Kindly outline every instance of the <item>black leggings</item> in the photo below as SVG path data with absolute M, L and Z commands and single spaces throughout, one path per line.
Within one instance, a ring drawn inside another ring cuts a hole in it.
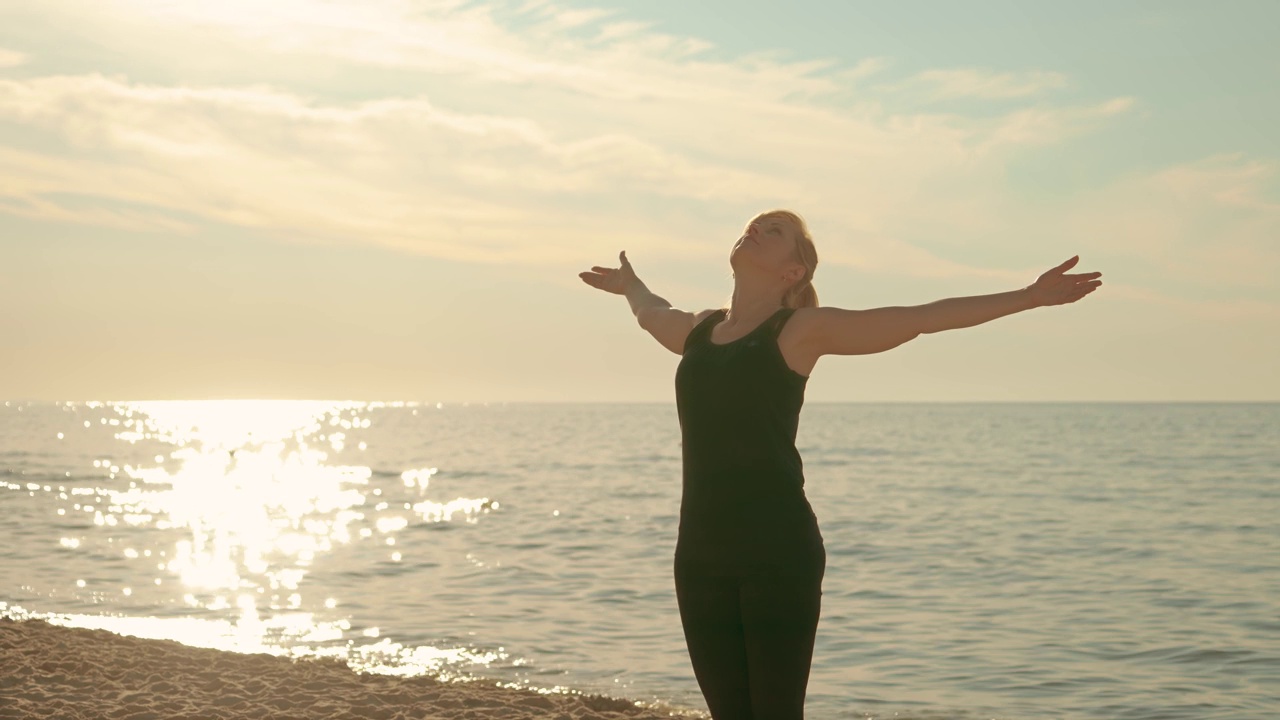
M 803 716 L 805 696 L 820 611 L 821 585 L 826 563 L 806 571 L 792 569 L 769 573 L 717 575 L 677 563 L 675 569 L 676 592 L 684 632 L 695 675 L 713 720 L 800 720 Z

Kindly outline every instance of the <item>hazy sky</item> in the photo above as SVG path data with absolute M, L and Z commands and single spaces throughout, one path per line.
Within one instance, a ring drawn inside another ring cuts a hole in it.
M 62 400 L 281 398 L 447 401 L 672 401 L 677 360 L 636 326 L 624 299 L 585 286 L 576 273 L 626 254 L 652 290 L 686 310 L 719 307 L 731 290 L 727 253 L 753 213 L 782 206 L 807 218 L 821 258 L 814 282 L 823 305 L 865 309 L 1018 289 L 1076 253 L 1079 272 L 1103 271 L 1104 286 L 1077 304 L 1032 310 L 972 328 L 923 336 L 887 354 L 821 359 L 808 386 L 807 400 L 1280 400 L 1280 331 L 1280 52 L 1270 36 L 1280 24 L 1280 2 L 887 2 L 678 0 L 476 3 L 451 0 L 43 0 L 0 4 L 0 399 Z

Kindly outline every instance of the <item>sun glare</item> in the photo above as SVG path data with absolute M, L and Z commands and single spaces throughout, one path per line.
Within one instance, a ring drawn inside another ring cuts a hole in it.
M 432 499 L 425 497 L 437 468 L 409 468 L 395 476 L 376 478 L 369 465 L 333 462 L 331 458 L 345 451 L 347 434 L 371 427 L 370 413 L 383 403 L 222 400 L 218 401 L 89 403 L 84 406 L 103 415 L 85 424 L 116 428 L 115 441 L 160 443 L 173 447 L 144 465 L 99 458 L 92 465 L 105 476 L 98 485 L 35 486 L 65 502 L 58 514 L 84 513 L 92 518 L 93 530 L 59 541 L 68 552 L 113 552 L 129 564 L 128 580 L 117 590 L 125 596 L 185 607 L 197 617 L 107 618 L 63 614 L 61 622 L 87 627 L 104 627 L 137 636 L 174 638 L 190 644 L 238 651 L 338 655 L 366 670 L 403 674 L 438 673 L 447 662 L 488 662 L 483 655 L 467 651 L 401 647 L 385 638 L 357 653 L 344 641 L 352 629 L 340 597 L 310 597 L 304 580 L 315 564 L 341 547 L 356 546 L 377 554 L 377 562 L 400 563 L 412 551 L 397 543 L 397 534 L 422 523 L 474 522 L 499 505 L 487 498 Z M 344 453 L 360 457 L 368 446 L 362 442 Z M 365 640 L 376 636 L 362 630 L 351 634 Z

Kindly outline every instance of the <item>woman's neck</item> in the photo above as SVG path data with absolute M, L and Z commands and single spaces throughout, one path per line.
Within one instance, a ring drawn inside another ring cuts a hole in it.
M 782 306 L 780 299 L 761 294 L 752 296 L 735 290 L 726 315 L 726 322 L 744 322 L 750 324 L 766 319 L 778 311 Z

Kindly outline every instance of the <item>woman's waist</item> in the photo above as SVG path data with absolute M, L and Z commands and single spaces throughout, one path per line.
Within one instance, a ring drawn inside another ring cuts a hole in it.
M 711 526 L 770 527 L 810 525 L 816 523 L 816 517 L 809 502 L 801 490 L 782 492 L 752 493 L 705 493 L 692 492 L 687 489 L 682 495 L 679 514 L 681 522 L 692 521 Z
M 788 487 L 801 488 L 804 484 L 803 467 L 796 461 L 770 459 L 758 462 L 721 460 L 710 462 L 685 462 L 681 474 L 685 486 L 728 487 Z
M 805 479 L 802 473 L 792 468 L 766 468 L 763 472 L 758 469 L 747 471 L 736 468 L 721 468 L 714 471 L 697 471 L 686 468 L 682 476 L 682 501 L 686 503 L 697 503 L 747 505 L 763 503 L 802 504 L 807 502 L 804 490 Z

